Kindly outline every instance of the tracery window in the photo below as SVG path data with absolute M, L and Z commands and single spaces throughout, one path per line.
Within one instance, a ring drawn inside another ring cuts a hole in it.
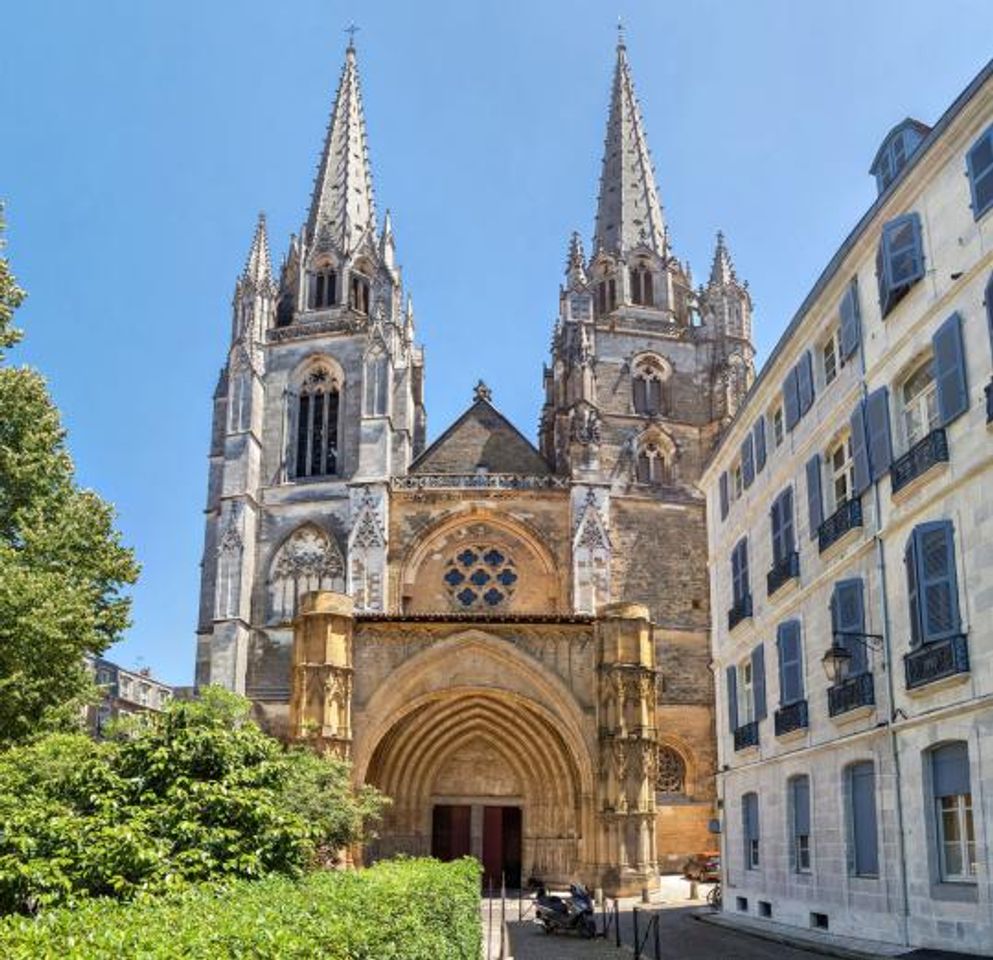
M 669 472 L 664 453 L 656 443 L 648 442 L 641 447 L 638 453 L 636 475 L 639 483 L 657 486 L 667 482 L 669 478 Z
M 294 532 L 277 551 L 270 566 L 269 583 L 270 604 L 273 618 L 280 622 L 291 620 L 296 613 L 300 596 L 308 592 L 318 590 L 333 590 L 344 592 L 344 563 L 339 549 L 324 531 L 313 525 L 307 525 Z
M 665 372 L 659 364 L 651 360 L 644 360 L 636 364 L 632 379 L 633 401 L 635 413 L 649 416 L 663 414 L 665 406 Z
M 659 746 L 657 759 L 656 790 L 661 793 L 670 794 L 684 794 L 686 790 L 686 767 L 685 762 L 678 752 L 668 746 Z
M 318 365 L 308 373 L 299 393 L 296 430 L 296 465 L 295 476 L 299 478 L 334 475 L 338 466 L 338 426 L 340 393 L 338 384 L 331 372 L 326 366 Z
M 519 578 L 513 559 L 507 556 L 497 547 L 490 545 L 474 545 L 465 547 L 447 563 L 443 575 L 444 584 L 455 606 L 463 610 L 486 610 L 502 606 L 513 595 Z
M 329 267 L 324 267 L 308 275 L 308 309 L 321 309 L 332 306 L 337 302 L 337 276 L 335 271 Z

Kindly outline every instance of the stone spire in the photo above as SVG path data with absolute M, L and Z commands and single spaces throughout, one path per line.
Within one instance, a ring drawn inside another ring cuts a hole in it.
M 573 231 L 570 241 L 567 259 L 566 272 L 569 288 L 587 284 L 588 279 L 585 267 L 585 256 L 581 237 L 577 231 Z
M 355 49 L 349 42 L 316 180 L 307 226 L 307 238 L 311 242 L 324 231 L 343 253 L 351 251 L 366 231 L 375 232 L 375 211 L 373 187 Z
M 710 284 L 720 286 L 736 283 L 737 279 L 733 263 L 725 243 L 725 238 L 722 231 L 718 231 L 715 251 L 710 276 Z
M 623 34 L 619 33 L 617 55 L 601 176 L 595 231 L 595 253 L 602 251 L 621 256 L 638 245 L 646 246 L 661 256 L 667 254 L 665 227 L 648 146 L 627 57 Z
M 265 213 L 260 212 L 252 242 L 240 282 L 251 286 L 257 290 L 270 290 L 274 286 L 270 253 L 267 233 Z

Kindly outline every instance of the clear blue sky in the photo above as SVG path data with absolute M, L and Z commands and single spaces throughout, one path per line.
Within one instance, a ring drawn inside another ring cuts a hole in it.
M 110 654 L 129 666 L 142 662 L 173 683 L 191 682 L 211 395 L 226 350 L 232 285 L 244 261 L 257 211 L 266 210 L 276 259 L 303 219 L 345 44 L 344 27 L 354 19 L 379 210 L 392 209 L 400 256 L 426 350 L 429 433 L 434 438 L 467 404 L 477 376 L 488 380 L 497 405 L 533 438 L 541 401 L 540 385 L 570 230 L 591 234 L 618 13 L 625 17 L 629 52 L 676 253 L 705 278 L 717 228 L 725 230 L 737 268 L 753 289 L 760 359 L 768 352 L 823 266 L 875 194 L 867 168 L 884 133 L 907 114 L 932 123 L 992 54 L 988 0 L 845 2 L 601 2 L 569 0 L 524 3 L 205 0 L 33 0 L 6 7 L 0 73 L 0 196 L 7 200 L 9 255 L 29 298 L 18 317 L 28 336 L 13 357 L 43 370 L 64 416 L 80 479 L 117 504 L 120 526 L 143 565 L 129 636 Z

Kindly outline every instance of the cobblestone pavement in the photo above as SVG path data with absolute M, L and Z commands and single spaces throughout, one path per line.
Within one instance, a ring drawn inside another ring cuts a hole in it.
M 701 908 L 667 906 L 659 910 L 661 955 L 666 960 L 808 960 L 822 955 L 720 928 L 695 920 L 692 915 Z M 613 938 L 588 941 L 564 935 L 550 936 L 544 933 L 539 926 L 526 920 L 518 924 L 515 910 L 508 910 L 511 952 L 514 960 L 630 960 L 633 935 L 632 915 L 629 909 L 621 912 L 622 941 L 628 948 L 616 949 Z M 645 959 L 653 958 L 652 941 L 649 937 Z M 494 960 L 500 956 L 493 952 Z

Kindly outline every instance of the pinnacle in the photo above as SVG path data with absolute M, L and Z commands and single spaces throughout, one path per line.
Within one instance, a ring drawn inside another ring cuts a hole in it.
M 722 231 L 718 231 L 714 256 L 709 282 L 713 285 L 726 285 L 737 281 L 735 270 L 729 252 L 725 243 L 725 238 Z
M 577 284 L 585 284 L 588 280 L 585 268 L 585 255 L 581 237 L 577 230 L 572 232 L 570 239 L 566 268 L 566 273 L 570 286 Z
M 257 286 L 271 286 L 273 282 L 271 260 L 267 235 L 266 220 L 264 212 L 260 212 L 252 242 L 241 279 Z
M 649 150 L 621 31 L 619 35 L 599 192 L 594 245 L 595 250 L 621 255 L 638 246 L 645 246 L 663 257 L 667 251 L 665 227 Z
M 315 185 L 307 227 L 307 236 L 310 241 L 325 228 L 334 242 L 344 254 L 353 249 L 368 229 L 375 233 L 375 211 L 373 185 L 355 50 L 350 42 L 346 55 L 332 111 Z

